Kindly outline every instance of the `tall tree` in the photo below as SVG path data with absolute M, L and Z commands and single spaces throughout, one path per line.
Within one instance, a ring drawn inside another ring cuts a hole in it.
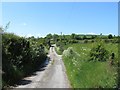
M 114 38 L 113 37 L 112 34 L 109 34 L 108 37 L 110 39 Z

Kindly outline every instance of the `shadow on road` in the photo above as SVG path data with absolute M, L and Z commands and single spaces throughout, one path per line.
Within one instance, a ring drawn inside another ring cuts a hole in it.
M 19 85 L 26 85 L 31 83 L 33 81 L 29 80 L 22 80 L 18 83 L 16 84 Z
M 42 71 L 46 70 L 45 69 L 46 66 L 47 68 L 47 64 L 48 65 L 50 60 L 49 59 L 48 57 L 42 65 L 41 64 L 39 68 L 34 71 L 31 75 L 30 75 L 26 77 L 32 77 L 37 75 L 37 72 Z M 32 83 L 32 81 L 30 80 L 22 79 L 23 80 L 17 81 L 19 82 L 15 84 L 18 86 L 19 85 L 26 85 Z
M 44 71 L 46 69 L 44 68 L 48 66 L 46 65 L 48 65 L 50 60 L 47 58 L 43 64 L 37 69 L 36 70 L 35 72 L 40 71 Z
M 36 72 L 40 71 L 44 71 L 46 69 L 44 68 L 48 66 L 46 65 L 48 65 L 50 61 L 48 57 L 42 65 L 40 65 L 40 67 L 35 70 L 30 76 L 36 76 L 38 74 Z

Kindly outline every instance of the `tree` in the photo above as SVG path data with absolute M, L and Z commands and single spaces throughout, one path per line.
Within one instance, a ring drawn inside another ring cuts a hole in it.
M 60 37 L 56 34 L 54 34 L 53 37 L 54 42 L 58 42 L 57 41 L 59 38 Z
M 86 34 L 85 36 L 84 34 L 83 39 L 87 39 Z
M 81 40 L 81 39 L 80 35 L 76 35 L 75 38 L 77 40 Z
M 46 37 L 46 38 L 51 39 L 52 38 L 52 34 L 48 34 Z
M 92 34 L 91 39 L 94 39 L 96 37 L 93 35 Z
M 75 39 L 76 34 L 74 33 L 72 33 L 71 36 L 72 39 Z
M 112 34 L 109 34 L 108 37 L 108 39 L 112 39 L 113 38 Z

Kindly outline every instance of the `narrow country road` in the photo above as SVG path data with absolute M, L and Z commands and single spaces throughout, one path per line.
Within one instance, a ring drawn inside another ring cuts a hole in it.
M 21 84 L 18 84 L 16 88 L 70 88 L 69 82 L 66 75 L 65 70 L 65 69 L 62 59 L 61 55 L 57 55 L 57 54 L 54 47 L 51 47 L 49 52 L 50 62 L 48 59 L 45 64 L 49 64 L 47 66 L 39 70 L 29 77 L 24 78 L 20 83 Z

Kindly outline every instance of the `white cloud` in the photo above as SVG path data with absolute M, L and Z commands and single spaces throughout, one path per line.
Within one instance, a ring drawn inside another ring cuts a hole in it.
M 40 34 L 36 34 L 33 36 L 37 38 L 38 37 L 46 37 Z
M 27 37 L 27 38 L 33 36 L 36 38 L 39 37 L 45 37 L 40 34 L 28 34 L 24 36 Z
M 30 37 L 35 35 L 32 34 L 29 34 L 25 35 L 25 37 Z
M 37 34 L 38 37 L 42 35 L 38 34 Z
M 86 33 L 88 34 L 95 35 L 97 33 L 89 32 L 91 33 Z
M 88 35 L 86 34 L 94 35 L 98 35 L 95 33 L 91 32 L 89 33 L 78 33 L 76 34 L 81 34 Z

